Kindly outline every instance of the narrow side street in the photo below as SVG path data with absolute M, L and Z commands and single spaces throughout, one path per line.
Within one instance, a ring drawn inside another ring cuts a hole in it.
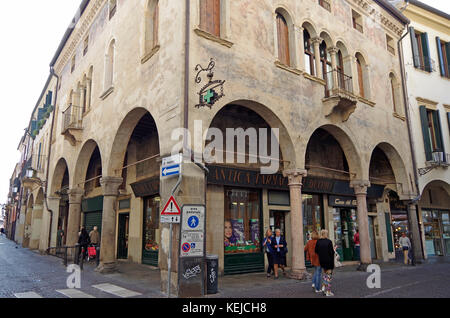
M 61 260 L 50 256 L 41 255 L 35 252 L 20 247 L 16 248 L 16 244 L 3 237 L 0 240 L 0 298 L 135 298 L 161 298 L 166 297 L 160 291 L 160 276 L 159 271 L 146 266 L 121 263 L 119 267 L 119 273 L 107 275 L 102 275 L 94 272 L 94 264 L 87 265 L 81 275 L 81 290 L 68 290 L 66 282 L 70 274 L 66 272 Z M 370 274 L 356 271 L 356 266 L 347 266 L 336 270 L 333 283 L 333 290 L 336 297 L 349 298 L 360 298 L 383 297 L 395 298 L 414 297 L 429 297 L 433 298 L 450 297 L 448 269 L 450 269 L 450 259 L 442 257 L 429 259 L 426 263 L 413 267 L 391 262 L 381 264 L 381 289 L 369 289 L 366 285 L 366 281 Z M 322 295 L 313 293 L 311 286 L 311 281 L 295 281 L 282 276 L 276 281 L 271 278 L 266 278 L 264 273 L 251 274 L 221 277 L 219 281 L 219 294 L 206 296 L 211 298 L 326 298 Z

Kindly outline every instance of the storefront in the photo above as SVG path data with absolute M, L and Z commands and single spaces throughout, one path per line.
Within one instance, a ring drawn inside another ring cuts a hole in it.
M 425 251 L 427 255 L 432 256 L 446 256 L 450 255 L 450 210 L 426 209 L 422 208 L 422 217 L 424 230 L 425 240 Z
M 89 234 L 96 225 L 100 234 L 102 229 L 103 196 L 99 196 L 92 198 L 86 199 L 82 201 L 82 210 L 84 218 L 84 226 Z
M 130 198 L 119 198 L 118 203 L 117 231 L 117 259 L 128 259 L 129 230 L 130 220 L 130 213 L 131 203 Z
M 145 264 L 157 267 L 159 266 L 159 248 L 161 240 L 161 232 L 159 226 L 160 205 L 161 199 L 159 194 L 160 190 L 160 177 L 156 177 L 148 179 L 131 184 L 131 186 L 136 197 L 143 200 L 143 219 L 142 224 L 143 228 L 142 257 L 142 263 Z

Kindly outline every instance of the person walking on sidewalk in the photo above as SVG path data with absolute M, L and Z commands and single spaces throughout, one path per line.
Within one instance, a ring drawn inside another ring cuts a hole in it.
M 4 236 L 4 228 L 3 227 L 1 228 L 0 229 L 1 236 Z
M 281 237 L 281 233 L 280 229 L 276 229 L 275 232 L 275 238 L 272 239 L 272 247 L 274 252 L 273 255 L 274 269 L 275 279 L 278 279 L 278 268 L 281 267 L 283 271 L 283 275 L 287 274 L 286 273 L 285 270 L 286 262 L 287 244 L 285 239 L 282 235 Z
M 273 251 L 274 253 L 272 246 L 273 235 L 271 229 L 267 229 L 263 244 L 265 253 L 267 255 L 268 263 L 267 277 L 270 278 L 271 274 L 274 270 L 273 257 Z
M 326 296 L 335 296 L 331 291 L 331 286 L 332 276 L 334 268 L 334 250 L 332 241 L 328 239 L 328 230 L 322 230 L 321 232 L 320 239 L 317 241 L 315 249 L 316 254 L 318 254 L 319 258 L 320 265 L 323 270 L 322 281 L 323 279 L 322 286 L 322 291 L 324 291 Z
M 308 241 L 304 249 L 306 252 L 306 259 L 309 260 L 314 267 L 315 269 L 312 281 L 312 286 L 317 294 L 321 292 L 321 276 L 322 270 L 320 266 L 319 257 L 315 251 L 315 246 L 316 248 L 317 241 L 319 238 L 317 231 L 313 231 L 311 234 L 311 240 Z
M 86 258 L 87 254 L 87 250 L 89 243 L 90 245 L 90 240 L 89 235 L 87 231 L 83 226 L 81 229 L 79 238 L 78 243 L 80 246 L 80 255 L 82 250 L 83 252 L 83 256 L 82 254 L 83 259 Z
M 353 239 L 354 240 L 355 250 L 355 260 L 359 261 L 360 259 L 360 242 L 359 229 L 356 229 L 356 232 Z
M 404 256 L 404 263 L 406 266 L 409 262 L 409 251 L 411 248 L 411 243 L 405 232 L 403 232 L 401 238 L 399 239 L 399 243 L 402 247 L 403 252 Z
M 90 241 L 92 245 L 98 246 L 100 243 L 100 233 L 98 231 L 98 227 L 96 226 L 95 225 L 93 229 L 89 234 Z

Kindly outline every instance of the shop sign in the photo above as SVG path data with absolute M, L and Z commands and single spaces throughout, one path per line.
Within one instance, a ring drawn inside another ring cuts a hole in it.
M 349 208 L 357 207 L 357 202 L 356 198 L 352 197 L 334 196 L 329 196 L 328 202 L 329 200 L 329 205 L 335 207 L 351 207 Z
M 160 177 L 155 177 L 157 178 L 153 178 L 135 183 L 131 184 L 131 186 L 136 197 L 144 197 L 151 196 L 159 194 L 160 190 Z

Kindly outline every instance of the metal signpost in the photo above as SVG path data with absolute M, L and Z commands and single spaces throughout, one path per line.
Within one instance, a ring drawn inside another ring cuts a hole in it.
M 170 233 L 168 261 L 168 277 L 167 290 L 168 298 L 170 298 L 171 288 L 171 266 L 172 261 L 171 257 L 172 253 L 173 237 L 172 239 L 173 227 L 173 223 L 180 224 L 180 219 L 181 211 L 178 204 L 175 199 L 174 195 L 181 183 L 182 177 L 182 164 L 183 156 L 181 153 L 170 157 L 163 158 L 162 162 L 161 173 L 161 179 L 163 179 L 178 176 L 178 181 L 173 190 L 172 191 L 171 196 L 164 209 L 162 210 L 160 218 L 161 223 L 170 223 Z

